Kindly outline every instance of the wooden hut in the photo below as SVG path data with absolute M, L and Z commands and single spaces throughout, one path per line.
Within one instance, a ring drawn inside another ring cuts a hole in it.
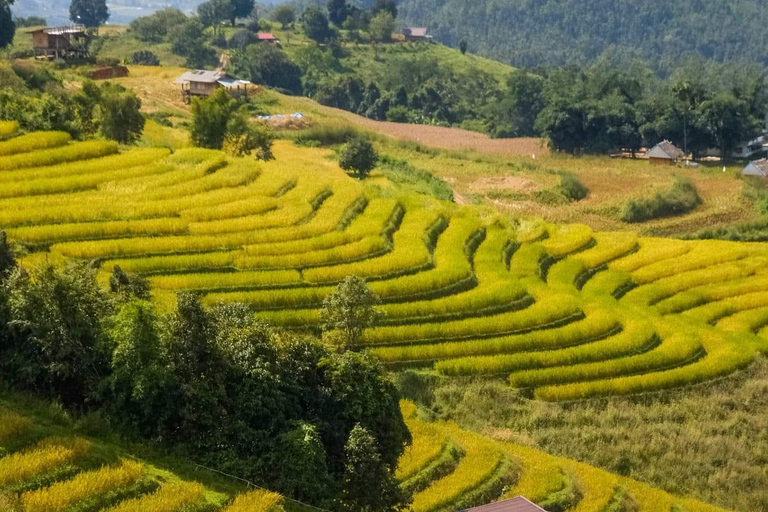
M 32 39 L 33 50 L 36 58 L 41 59 L 71 59 L 75 58 L 80 59 L 89 57 L 87 46 L 88 35 L 86 29 L 83 25 L 70 25 L 66 26 L 41 28 L 30 32 Z
M 685 155 L 683 151 L 675 146 L 669 141 L 665 140 L 652 148 L 645 153 L 645 157 L 649 160 L 652 165 L 673 165 L 677 162 L 683 159 Z
M 181 85 L 182 95 L 185 102 L 189 103 L 192 97 L 207 97 L 211 95 L 219 88 L 225 88 L 229 94 L 236 98 L 243 97 L 247 98 L 249 81 L 239 79 L 221 71 L 214 71 L 196 70 L 185 73 L 175 80 L 175 83 Z

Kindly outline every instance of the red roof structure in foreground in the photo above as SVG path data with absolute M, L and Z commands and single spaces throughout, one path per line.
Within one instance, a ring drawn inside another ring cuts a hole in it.
M 266 33 L 260 32 L 256 34 L 259 41 L 277 41 L 277 38 L 271 33 Z
M 517 497 L 488 504 L 468 509 L 461 512 L 546 512 L 546 511 L 522 496 Z

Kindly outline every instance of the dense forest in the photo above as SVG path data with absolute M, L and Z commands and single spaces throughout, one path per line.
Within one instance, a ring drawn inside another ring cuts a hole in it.
M 470 51 L 524 68 L 582 65 L 604 55 L 612 59 L 641 58 L 659 70 L 673 69 L 681 58 L 692 55 L 723 61 L 744 59 L 768 65 L 768 15 L 765 10 L 765 3 L 757 0 L 694 0 L 687 2 L 669 2 L 665 0 L 480 0 L 470 2 L 460 0 L 404 0 L 397 5 L 401 18 L 407 24 L 428 26 L 436 40 L 457 48 L 462 40 L 468 40 Z

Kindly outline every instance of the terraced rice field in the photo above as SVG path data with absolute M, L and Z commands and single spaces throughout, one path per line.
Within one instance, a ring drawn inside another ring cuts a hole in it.
M 415 404 L 403 401 L 402 410 L 415 442 L 401 458 L 399 474 L 404 486 L 414 491 L 413 512 L 430 512 L 456 510 L 495 500 L 524 495 L 547 510 L 598 512 L 609 510 L 624 511 L 638 511 L 715 512 L 721 509 L 693 500 L 676 497 L 642 483 L 567 459 L 548 455 L 538 450 L 506 442 L 496 441 L 461 429 L 451 422 L 429 422 L 419 419 Z
M 160 467 L 122 455 L 120 447 L 105 444 L 100 440 L 71 436 L 65 427 L 43 425 L 33 416 L 27 417 L 2 403 L 0 407 L 0 509 L 24 512 L 94 511 L 107 512 L 304 512 L 310 509 L 266 490 L 222 490 L 219 483 L 213 486 L 184 479 Z M 397 476 L 404 488 L 413 493 L 412 512 L 435 512 L 450 511 L 494 500 L 523 494 L 550 510 L 600 512 L 616 504 L 611 510 L 698 512 L 715 512 L 723 510 L 692 500 L 675 497 L 646 485 L 570 460 L 547 455 L 539 450 L 494 440 L 460 429 L 452 423 L 419 420 L 415 404 L 403 402 L 402 409 L 414 441 L 401 458 Z M 113 460 L 105 461 L 105 453 L 110 453 Z
M 206 302 L 235 301 L 250 304 L 259 318 L 285 328 L 319 329 L 321 301 L 348 275 L 363 276 L 382 301 L 383 321 L 363 334 L 361 344 L 393 368 L 422 367 L 450 376 L 486 375 L 501 376 L 539 400 L 565 401 L 610 395 L 649 392 L 712 380 L 748 366 L 759 353 L 768 353 L 768 245 L 639 238 L 630 233 L 600 233 L 581 225 L 553 225 L 537 222 L 512 226 L 486 211 L 442 202 L 389 187 L 357 182 L 341 171 L 328 151 L 275 144 L 276 161 L 266 163 L 227 158 L 220 152 L 196 149 L 139 148 L 121 153 L 108 142 L 71 142 L 60 134 L 38 133 L 0 141 L 0 225 L 13 241 L 29 248 L 24 264 L 72 259 L 97 261 L 105 280 L 114 267 L 148 276 L 158 301 L 172 308 L 175 292 L 192 289 L 204 295 Z
M 106 512 L 182 512 L 206 511 L 237 512 L 284 512 L 283 497 L 271 492 L 242 490 L 233 497 L 219 489 L 209 488 L 199 483 L 180 479 L 177 475 L 159 467 L 127 457 L 106 456 L 120 447 L 106 446 L 98 439 L 91 440 L 69 435 L 66 429 L 61 429 L 61 435 L 50 436 L 51 428 L 8 408 L 0 406 L 0 510 L 27 512 L 101 511 Z

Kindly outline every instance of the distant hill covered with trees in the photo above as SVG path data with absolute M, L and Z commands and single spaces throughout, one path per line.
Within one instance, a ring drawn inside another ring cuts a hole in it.
M 720 61 L 747 60 L 768 66 L 768 16 L 764 2 L 757 0 L 692 0 L 685 2 L 671 2 L 665 0 L 486 0 L 404 0 L 398 3 L 399 17 L 408 24 L 428 26 L 435 40 L 457 48 L 462 40 L 467 40 L 470 51 L 524 68 L 551 67 L 587 64 L 602 55 L 616 61 L 639 57 L 658 70 L 675 69 L 678 61 L 688 56 L 698 55 Z

